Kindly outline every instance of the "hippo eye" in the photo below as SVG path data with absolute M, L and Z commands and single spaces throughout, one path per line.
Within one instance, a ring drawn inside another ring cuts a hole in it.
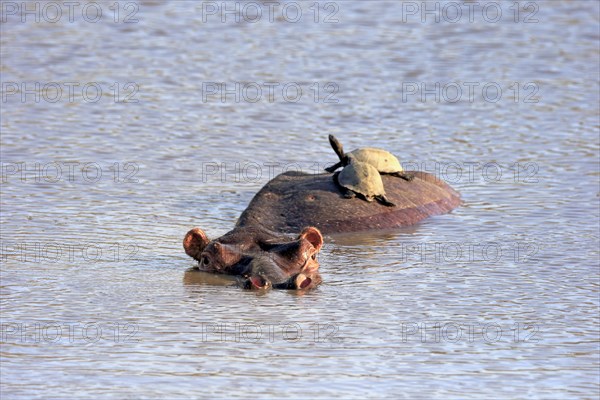
M 316 260 L 316 253 L 312 254 L 311 258 L 314 260 Z

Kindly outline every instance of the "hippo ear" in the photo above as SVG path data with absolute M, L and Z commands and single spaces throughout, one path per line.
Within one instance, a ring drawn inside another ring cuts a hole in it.
M 298 239 L 305 239 L 312 244 L 316 251 L 319 251 L 323 243 L 323 239 L 322 235 L 319 230 L 315 227 L 305 227 L 301 232 Z
M 200 262 L 200 256 L 204 249 L 210 241 L 202 230 L 198 228 L 194 228 L 187 233 L 184 238 L 183 242 L 183 246 L 185 250 L 186 254 Z

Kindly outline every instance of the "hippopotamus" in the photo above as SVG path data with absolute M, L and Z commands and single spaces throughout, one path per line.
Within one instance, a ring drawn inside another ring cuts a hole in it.
M 200 228 L 194 228 L 185 235 L 183 246 L 187 254 L 199 262 L 197 268 L 203 271 L 240 276 L 244 288 L 266 289 L 270 287 L 293 289 L 310 289 L 321 283 L 317 255 L 323 244 L 323 235 L 368 230 L 380 230 L 412 225 L 430 216 L 447 213 L 461 204 L 460 195 L 443 181 L 428 173 L 417 171 L 405 171 L 411 181 L 390 175 L 381 175 L 388 199 L 396 206 L 388 207 L 376 202 L 369 202 L 356 198 L 345 198 L 331 173 L 312 174 L 290 171 L 279 175 L 270 181 L 256 194 L 240 217 L 232 230 L 219 238 L 210 240 Z

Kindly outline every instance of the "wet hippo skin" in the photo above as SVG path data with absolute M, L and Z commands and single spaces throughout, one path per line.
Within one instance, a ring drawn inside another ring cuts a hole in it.
M 381 175 L 388 199 L 397 207 L 387 207 L 375 202 L 367 202 L 358 198 L 348 199 L 343 197 L 339 189 L 332 180 L 332 174 L 306 174 L 295 172 L 287 172 L 276 177 L 264 186 L 255 196 L 237 221 L 237 226 L 254 226 L 277 232 L 294 232 L 306 226 L 315 226 L 324 234 L 395 228 L 414 224 L 430 216 L 447 213 L 461 204 L 460 195 L 446 183 L 429 173 L 413 171 L 405 171 L 415 176 L 411 182 L 394 176 Z
M 397 206 L 390 207 L 356 198 L 349 199 L 344 197 L 332 178 L 332 174 L 307 174 L 296 172 L 287 172 L 276 177 L 265 185 L 255 196 L 242 214 L 233 230 L 217 239 L 210 240 L 200 228 L 193 228 L 186 235 L 182 244 L 187 254 L 198 261 L 198 269 L 208 272 L 242 276 L 242 287 L 256 289 L 276 288 L 295 289 L 309 289 L 319 284 L 321 280 L 317 255 L 323 243 L 322 232 L 326 234 L 395 228 L 414 224 L 427 217 L 448 212 L 461 204 L 460 195 L 444 182 L 425 172 L 406 171 L 414 175 L 414 180 L 408 181 L 394 176 L 384 175 L 382 177 L 388 199 Z M 294 238 L 288 235 L 294 232 L 300 232 Z

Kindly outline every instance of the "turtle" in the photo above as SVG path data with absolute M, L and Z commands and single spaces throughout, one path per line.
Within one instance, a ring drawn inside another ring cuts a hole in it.
M 348 163 L 341 171 L 334 174 L 334 182 L 341 188 L 343 195 L 347 198 L 352 198 L 357 196 L 369 202 L 375 199 L 381 204 L 390 207 L 396 206 L 386 198 L 382 179 L 376 168 L 370 164 L 365 162 L 357 161 L 353 155 L 347 156 Z
M 368 147 L 356 149 L 346 154 L 344 153 L 342 144 L 332 135 L 329 135 L 329 142 L 341 161 L 331 166 L 324 169 L 328 172 L 334 172 L 339 168 L 348 164 L 348 155 L 353 155 L 357 161 L 364 162 L 369 164 L 376 168 L 379 173 L 386 174 L 399 177 L 407 181 L 414 180 L 414 175 L 404 172 L 397 158 L 391 153 L 382 149 Z

